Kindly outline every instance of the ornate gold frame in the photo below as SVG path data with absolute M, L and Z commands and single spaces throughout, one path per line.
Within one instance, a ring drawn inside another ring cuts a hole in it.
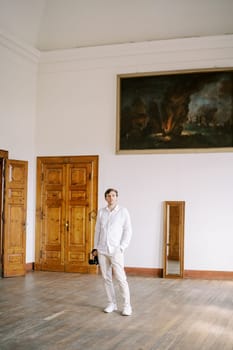
M 233 152 L 233 68 L 193 70 L 127 74 L 117 75 L 117 101 L 116 154 L 166 153 Z

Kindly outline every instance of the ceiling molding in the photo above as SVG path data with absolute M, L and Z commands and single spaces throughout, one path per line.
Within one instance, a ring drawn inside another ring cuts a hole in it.
M 67 62 L 71 61 L 96 60 L 99 58 L 104 59 L 102 58 L 120 57 L 134 55 L 147 55 L 159 53 L 170 53 L 180 51 L 186 51 L 216 49 L 224 49 L 228 48 L 233 49 L 233 34 L 229 35 L 224 35 L 204 37 L 198 37 L 174 39 L 150 41 L 122 44 L 107 45 L 92 47 L 88 47 L 72 49 L 44 51 L 41 51 L 40 56 L 40 63 Z
M 22 42 L 10 35 L 5 33 L 1 30 L 0 31 L 0 45 L 14 52 L 19 55 L 20 55 L 29 60 L 35 63 L 38 63 L 40 58 L 40 51 Z

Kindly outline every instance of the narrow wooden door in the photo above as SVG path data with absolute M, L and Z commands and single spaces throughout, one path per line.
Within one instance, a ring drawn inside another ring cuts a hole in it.
M 26 161 L 12 160 L 6 159 L 5 162 L 4 195 L 3 227 L 3 277 L 20 276 L 25 275 L 26 269 L 25 259 L 26 247 L 26 218 L 27 196 L 27 180 L 28 164 Z
M 39 270 L 77 272 L 89 272 L 93 270 L 93 266 L 89 266 L 88 261 L 89 253 L 93 246 L 94 225 L 97 207 L 97 180 L 98 160 L 97 156 L 79 156 L 75 157 L 46 157 L 38 158 L 38 166 L 37 213 L 37 226 L 36 261 L 35 268 Z

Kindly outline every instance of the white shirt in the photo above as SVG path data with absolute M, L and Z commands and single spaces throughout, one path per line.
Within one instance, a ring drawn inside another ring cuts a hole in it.
M 127 209 L 117 205 L 112 211 L 107 207 L 100 209 L 97 216 L 95 231 L 94 247 L 101 253 L 113 255 L 119 249 L 123 252 L 128 246 L 130 242 L 132 234 L 132 230 L 130 217 L 129 213 Z

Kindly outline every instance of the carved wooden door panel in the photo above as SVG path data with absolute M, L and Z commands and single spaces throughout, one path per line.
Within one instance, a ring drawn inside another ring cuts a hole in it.
M 27 196 L 27 180 L 28 164 L 26 161 L 12 160 L 6 159 L 5 164 L 4 198 L 3 227 L 3 277 L 17 276 L 21 276 L 25 275 L 26 269 L 25 263 L 26 243 L 26 218 Z
M 41 269 L 56 271 L 64 271 L 64 240 L 65 208 L 65 190 L 66 170 L 65 165 L 53 163 L 55 164 L 44 164 L 41 175 L 41 186 L 42 190 L 41 197 L 41 209 L 39 213 L 41 228 L 41 242 L 40 249 Z
M 92 164 L 89 162 L 78 162 L 78 163 L 67 164 L 67 169 L 66 214 L 65 253 L 65 264 L 66 262 L 65 270 L 69 272 L 79 271 L 80 272 L 86 272 L 87 263 L 90 250 L 88 244 L 88 232 L 92 232 L 90 226 L 91 222 L 89 213 L 94 209 L 90 208 L 92 183 L 91 181 L 92 175 Z
M 95 217 L 97 202 L 97 156 L 82 156 L 74 157 L 38 158 L 38 180 L 39 186 L 37 192 L 37 224 L 36 263 L 35 268 L 39 270 L 77 272 L 90 272 L 94 267 L 88 265 L 88 259 L 89 253 L 93 246 L 93 241 Z

